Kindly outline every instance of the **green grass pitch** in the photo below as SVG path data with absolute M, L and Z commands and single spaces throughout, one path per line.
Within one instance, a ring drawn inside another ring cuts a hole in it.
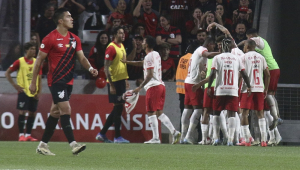
M 103 170 L 107 169 L 112 170 L 145 170 L 149 169 L 158 170 L 165 170 L 169 169 L 174 170 L 178 169 L 182 170 L 199 169 L 216 169 L 220 170 L 227 169 L 245 169 L 249 170 L 282 169 L 296 169 L 300 168 L 300 147 L 289 147 L 281 146 L 264 148 L 255 146 L 248 147 L 234 146 L 235 147 L 222 146 L 179 145 L 181 144 L 172 145 L 168 144 L 150 145 L 144 144 L 115 144 L 93 143 L 86 143 L 88 148 L 77 156 L 73 156 L 70 148 L 67 142 L 49 142 L 50 150 L 57 156 L 46 156 L 35 153 L 38 142 L 0 142 L 0 169 L 51 169 L 56 170 L 60 169 L 64 170 L 68 169 L 75 170 L 86 170 L 99 169 Z

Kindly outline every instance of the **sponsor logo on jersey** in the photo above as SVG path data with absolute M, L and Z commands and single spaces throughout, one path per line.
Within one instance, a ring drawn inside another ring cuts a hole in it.
M 56 40 L 58 40 L 59 41 L 64 39 L 62 38 L 60 38 Z
M 39 47 L 43 49 L 45 46 L 44 44 L 40 44 L 42 45 Z
M 63 99 L 65 94 L 64 90 L 60 92 L 58 92 L 58 97 L 61 99 Z
M 63 47 L 63 44 L 59 43 L 58 46 L 59 48 Z
M 172 5 L 171 4 L 170 9 L 174 9 L 173 10 L 175 9 L 188 10 L 188 5 Z

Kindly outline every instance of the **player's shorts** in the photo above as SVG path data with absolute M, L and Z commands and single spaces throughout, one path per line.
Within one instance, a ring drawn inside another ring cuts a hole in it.
M 238 110 L 239 103 L 238 101 L 238 97 L 234 96 L 214 96 L 213 105 L 213 110 L 218 111 L 226 110 L 233 111 L 237 112 Z
M 200 106 L 202 107 L 203 105 L 203 97 L 204 93 L 202 89 L 200 88 L 196 90 L 198 91 L 194 92 L 192 90 L 192 86 L 195 84 L 191 84 L 185 83 L 185 99 L 184 103 L 185 105 Z
M 252 92 L 250 96 L 248 98 L 248 93 L 242 93 L 241 96 L 240 108 L 242 109 L 255 110 L 259 111 L 264 109 L 264 93 L 262 92 Z
M 206 108 L 213 108 L 213 104 L 214 92 L 214 87 L 211 87 L 210 97 L 211 96 L 210 98 L 207 94 L 207 89 L 209 88 L 206 88 L 204 92 L 203 103 L 203 107 Z
M 163 110 L 165 99 L 165 92 L 166 94 L 165 86 L 163 85 L 157 85 L 159 86 L 154 86 L 149 88 L 146 93 L 146 111 L 149 112 L 153 112 L 159 110 Z
M 32 112 L 35 112 L 37 109 L 38 104 L 38 100 L 33 97 L 31 97 L 27 96 L 24 92 L 22 92 L 18 94 L 17 107 L 18 110 L 24 110 Z
M 126 101 L 122 99 L 122 95 L 126 92 L 126 80 L 124 79 L 125 80 L 121 80 L 114 82 L 113 82 L 116 92 L 116 94 L 111 94 L 110 91 L 110 85 L 111 84 L 107 83 L 108 91 L 109 103 L 122 104 L 126 103 L 124 102 Z
M 268 89 L 270 91 L 275 91 L 277 90 L 277 86 L 280 75 L 280 69 L 276 69 L 268 71 L 270 72 L 270 83 Z
M 62 84 L 56 83 L 57 84 L 52 84 L 52 86 L 49 86 L 50 91 L 52 95 L 54 105 L 55 104 L 56 104 L 60 102 L 68 101 L 70 100 L 71 92 L 72 94 L 73 85 Z

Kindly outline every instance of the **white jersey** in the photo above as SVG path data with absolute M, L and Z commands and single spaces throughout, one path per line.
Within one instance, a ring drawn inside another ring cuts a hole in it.
M 144 59 L 143 72 L 144 70 L 144 79 L 146 79 L 147 74 L 147 70 L 150 69 L 154 69 L 153 76 L 151 79 L 144 87 L 146 91 L 151 87 L 161 85 L 161 84 L 164 85 L 164 83 L 162 80 L 161 60 L 161 58 L 158 52 L 154 51 L 148 53 Z
M 236 47 L 237 48 L 233 48 L 231 51 L 231 53 L 240 57 L 242 57 L 244 54 L 244 52 L 238 48 Z
M 254 51 L 251 51 L 247 53 L 242 57 L 242 63 L 244 64 L 245 68 L 245 70 L 249 78 L 252 92 L 262 92 L 264 91 L 263 72 L 266 68 L 268 68 L 265 58 L 260 54 Z M 247 91 L 247 87 L 246 83 L 243 83 L 242 89 L 242 93 L 246 93 Z
M 218 96 L 222 96 L 226 95 L 231 96 L 238 96 L 238 83 L 239 71 L 243 70 L 245 69 L 241 61 L 241 57 L 239 57 L 230 53 L 223 53 L 218 55 L 213 58 L 212 68 L 210 69 L 215 69 L 216 71 L 216 76 L 215 95 Z
M 200 73 L 206 69 L 207 58 L 206 58 L 202 56 L 203 52 L 207 51 L 207 48 L 201 46 L 197 48 L 192 55 L 191 59 L 190 57 L 188 72 L 186 79 L 185 78 L 185 83 L 192 84 L 196 84 L 200 82 L 201 80 L 201 78 Z

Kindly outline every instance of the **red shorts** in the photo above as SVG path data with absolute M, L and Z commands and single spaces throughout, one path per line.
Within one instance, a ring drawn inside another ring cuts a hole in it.
M 195 92 L 192 91 L 192 86 L 195 84 L 191 84 L 185 83 L 185 98 L 184 103 L 185 105 L 200 106 L 202 107 L 203 105 L 203 93 L 204 93 L 202 89 L 200 88 Z
M 269 111 L 270 109 L 269 105 L 268 104 L 266 98 L 264 101 L 264 110 Z
M 239 97 L 233 96 L 214 96 L 213 105 L 213 110 L 218 111 L 226 110 L 233 111 L 237 112 L 238 110 L 239 103 L 238 98 Z
M 270 91 L 275 91 L 277 90 L 277 86 L 280 75 L 280 69 L 273 69 L 275 70 L 270 70 L 270 83 L 268 89 Z
M 259 111 L 264 109 L 264 93 L 262 92 L 252 92 L 250 96 L 248 98 L 248 93 L 242 93 L 241 95 L 241 99 L 240 108 L 243 109 L 255 110 Z
M 154 86 L 148 89 L 146 93 L 146 110 L 147 112 L 151 112 L 159 110 L 163 110 L 165 99 L 165 95 L 166 89 L 165 91 L 165 86 L 161 85 L 157 85 L 159 86 Z
M 211 96 L 210 98 L 207 94 L 207 89 L 209 88 L 206 88 L 204 92 L 203 103 L 203 107 L 206 108 L 213 108 L 213 104 L 214 92 L 214 87 L 211 87 L 210 97 Z

